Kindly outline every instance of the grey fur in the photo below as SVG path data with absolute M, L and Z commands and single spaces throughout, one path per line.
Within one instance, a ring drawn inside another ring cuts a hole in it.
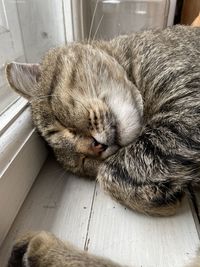
M 35 85 L 35 97 L 31 98 L 31 103 L 34 122 L 41 134 L 53 148 L 57 158 L 67 170 L 83 175 L 94 176 L 98 173 L 97 178 L 102 188 L 110 194 L 113 198 L 132 209 L 145 213 L 157 215 L 167 215 L 174 214 L 187 187 L 192 183 L 199 183 L 200 165 L 199 155 L 200 145 L 200 54 L 200 29 L 186 26 L 177 26 L 163 30 L 153 30 L 128 36 L 121 36 L 108 42 L 98 41 L 90 43 L 76 43 L 63 48 L 56 48 L 49 52 L 44 58 L 41 65 L 41 72 Z M 19 80 L 15 84 L 15 78 L 9 70 L 14 68 L 10 64 L 7 69 L 7 75 L 12 87 L 19 91 L 18 85 L 24 82 Z M 118 110 L 110 99 L 121 101 Z M 99 138 L 99 145 L 95 146 L 91 137 Z M 121 117 L 120 110 L 127 110 L 130 114 Z M 102 144 L 109 147 L 104 151 Z M 27 98 L 31 96 L 27 90 Z M 116 100 L 117 95 L 121 96 Z
M 132 73 L 131 78 L 140 92 L 144 101 L 144 118 L 143 127 L 139 137 L 133 143 L 122 149 L 108 159 L 101 168 L 98 175 L 98 179 L 103 188 L 113 197 L 124 204 L 130 207 L 146 213 L 162 215 L 173 214 L 187 186 L 193 183 L 199 183 L 199 174 L 200 163 L 199 159 L 200 141 L 200 63 L 200 29 L 182 26 L 177 26 L 163 31 L 150 31 L 138 34 L 133 37 L 126 37 L 121 41 L 124 45 L 127 43 L 131 44 L 131 62 L 127 71 Z

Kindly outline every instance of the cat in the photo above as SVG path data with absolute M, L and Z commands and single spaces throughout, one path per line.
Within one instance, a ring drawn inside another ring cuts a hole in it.
M 7 267 L 58 267 L 122 267 L 122 266 L 107 259 L 101 258 L 79 250 L 74 247 L 69 243 L 65 243 L 57 238 L 53 234 L 43 231 L 39 232 L 31 232 L 24 235 L 20 237 L 15 243 L 13 247 L 9 261 Z M 200 257 L 198 252 L 196 259 L 187 267 L 200 267 Z
M 7 65 L 6 71 L 8 80 L 12 88 L 29 100 L 31 104 L 33 121 L 39 132 L 53 149 L 58 160 L 65 169 L 77 174 L 97 178 L 101 186 L 111 197 L 130 208 L 143 213 L 153 215 L 171 215 L 175 213 L 188 186 L 200 182 L 200 92 L 200 28 L 179 25 L 161 30 L 151 30 L 126 36 L 121 36 L 109 41 L 100 41 L 73 43 L 64 47 L 52 49 L 44 57 L 41 64 L 22 64 L 13 62 Z

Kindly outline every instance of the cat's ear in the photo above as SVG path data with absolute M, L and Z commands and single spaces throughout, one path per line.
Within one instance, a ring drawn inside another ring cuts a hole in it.
M 6 73 L 7 79 L 11 87 L 18 93 L 28 99 L 30 99 L 35 96 L 35 93 L 36 85 L 41 74 L 40 68 L 40 64 L 29 64 L 12 62 L 12 63 L 7 64 L 6 69 Z

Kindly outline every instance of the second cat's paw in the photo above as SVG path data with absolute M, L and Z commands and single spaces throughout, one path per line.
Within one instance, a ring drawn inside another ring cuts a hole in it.
M 22 267 L 20 266 L 28 267 L 32 266 L 49 267 L 86 267 L 90 266 L 97 267 L 120 267 L 118 264 L 114 263 L 109 260 L 105 259 L 95 256 L 83 251 L 81 251 L 74 247 L 70 244 L 62 241 L 52 234 L 44 231 L 40 231 L 42 232 L 29 233 L 21 237 L 15 242 L 8 265 L 8 267 Z

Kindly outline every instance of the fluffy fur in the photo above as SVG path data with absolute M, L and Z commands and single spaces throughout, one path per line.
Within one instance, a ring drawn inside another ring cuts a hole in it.
M 128 36 L 121 36 L 108 42 L 98 41 L 90 43 L 75 43 L 62 48 L 56 48 L 47 53 L 40 65 L 27 66 L 22 64 L 11 63 L 7 67 L 7 76 L 11 86 L 30 100 L 34 122 L 40 133 L 54 150 L 57 158 L 67 170 L 83 175 L 96 176 L 102 188 L 118 201 L 132 209 L 145 213 L 157 215 L 169 215 L 174 214 L 187 187 L 192 183 L 199 183 L 200 165 L 199 155 L 200 145 L 200 96 L 199 92 L 200 84 L 200 29 L 183 26 L 177 26 L 163 30 L 153 30 Z
M 32 233 L 28 233 L 17 240 L 14 245 L 12 251 L 7 267 L 48 267 L 110 267 L 120 267 L 120 265 L 114 263 L 108 260 L 95 256 L 93 256 L 85 252 L 80 251 L 72 246 L 71 244 L 63 242 L 50 233 L 42 231 L 44 232 Z
M 42 231 L 43 232 L 38 232 L 28 233 L 18 239 L 15 243 L 13 247 L 11 255 L 7 267 L 123 267 L 107 259 L 101 258 L 81 251 L 73 247 L 71 244 L 63 242 L 50 233 Z M 200 267 L 199 253 L 196 258 L 193 262 L 189 267 Z

